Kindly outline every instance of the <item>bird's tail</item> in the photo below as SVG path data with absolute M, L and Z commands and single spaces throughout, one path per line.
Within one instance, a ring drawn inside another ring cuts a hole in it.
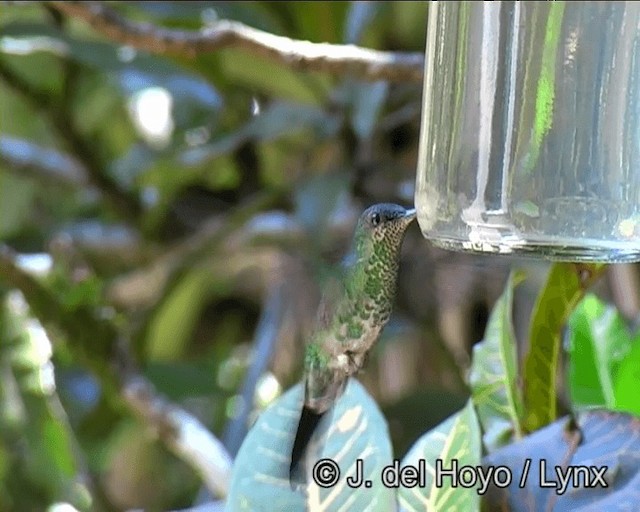
M 291 485 L 297 484 L 301 484 L 305 482 L 305 477 L 304 472 L 300 466 L 300 463 L 305 450 L 324 414 L 316 412 L 306 406 L 303 406 L 292 450 L 289 476 Z

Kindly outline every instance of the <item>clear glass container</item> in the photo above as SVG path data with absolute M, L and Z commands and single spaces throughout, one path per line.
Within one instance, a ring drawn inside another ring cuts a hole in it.
M 456 250 L 524 254 L 551 259 L 582 261 L 640 261 L 640 2 L 435 2 L 430 4 L 420 145 L 415 200 L 422 233 L 440 247 Z

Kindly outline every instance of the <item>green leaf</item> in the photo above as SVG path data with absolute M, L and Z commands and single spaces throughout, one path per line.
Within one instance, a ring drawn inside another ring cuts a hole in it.
M 435 481 L 437 472 L 450 469 L 457 465 L 458 471 L 464 466 L 476 467 L 480 465 L 481 457 L 481 433 L 473 402 L 469 400 L 463 409 L 421 437 L 410 450 L 402 462 L 403 467 L 411 466 L 420 469 L 421 465 L 426 465 L 425 481 L 412 488 L 401 486 L 399 490 L 399 499 L 402 511 L 443 511 L 447 510 L 474 511 L 479 510 L 480 498 L 475 487 L 451 486 L 452 480 L 443 473 L 441 482 Z
M 511 318 L 512 312 L 513 288 L 525 277 L 517 272 L 509 277 L 503 293 L 494 307 L 488 322 L 483 341 L 475 345 L 469 378 L 472 394 L 472 399 L 476 407 L 477 413 L 484 432 L 483 439 L 485 446 L 490 452 L 511 440 L 514 435 L 519 439 L 522 435 L 522 421 L 523 407 L 521 391 L 518 387 L 516 341 Z
M 78 472 L 80 463 L 76 458 L 73 436 L 67 417 L 60 403 L 50 374 L 52 370 L 49 350 L 44 345 L 49 342 L 42 339 L 42 334 L 25 312 L 18 311 L 7 303 L 0 305 L 0 366 L 3 370 L 3 384 L 10 384 L 6 390 L 0 390 L 0 409 L 3 413 L 0 419 L 0 443 L 11 450 L 12 456 L 4 463 L 12 474 L 7 476 L 9 488 L 14 485 L 15 472 L 20 471 L 19 479 L 23 480 L 20 490 L 9 491 L 18 502 L 23 500 L 14 494 L 24 492 L 25 481 L 33 494 L 42 494 L 35 499 L 46 501 L 68 501 L 84 511 L 88 508 L 86 489 L 81 483 Z
M 35 448 L 41 450 L 42 462 L 47 462 L 46 466 L 48 471 L 60 476 L 69 478 L 74 476 L 76 469 L 76 465 L 72 455 L 71 441 L 69 437 L 69 433 L 66 429 L 60 418 L 55 418 L 51 412 L 42 410 L 41 413 L 49 417 L 41 417 L 37 419 L 32 415 L 35 425 L 39 430 L 40 436 Z M 49 399 L 49 409 L 51 409 L 54 401 Z
M 341 43 L 343 28 L 347 10 L 349 6 L 347 2 L 291 2 L 286 4 L 295 23 L 295 31 L 288 36 L 318 42 Z
M 395 41 L 409 49 L 419 50 L 424 49 L 424 43 L 428 14 L 430 6 L 430 2 L 389 2 L 388 4 L 391 10 L 390 21 L 385 20 L 384 29 L 392 33 Z
M 347 44 L 359 44 L 363 33 L 369 26 L 381 9 L 381 3 L 377 2 L 362 2 L 350 1 L 345 23 L 344 32 L 344 42 Z
M 218 60 L 221 74 L 232 84 L 236 87 L 241 86 L 279 98 L 320 106 L 327 96 L 329 91 L 331 82 L 328 78 L 317 73 L 304 75 L 286 68 L 286 67 L 258 57 L 241 49 L 230 49 L 219 51 Z
M 35 188 L 33 183 L 23 179 L 17 178 L 5 172 L 0 169 L 0 239 L 5 238 L 16 233 L 24 227 L 30 217 Z
M 603 407 L 610 409 L 616 408 L 616 393 L 614 387 L 614 379 L 619 362 L 631 349 L 631 338 L 622 318 L 614 307 L 607 306 L 594 295 L 589 294 L 580 303 L 569 319 L 568 350 L 570 354 L 569 365 L 569 390 L 572 403 L 576 408 Z
M 302 405 L 303 385 L 297 385 L 282 396 L 260 416 L 243 443 L 235 461 L 226 509 L 231 511 L 242 510 L 260 511 L 285 510 L 330 510 L 395 510 L 395 491 L 383 485 L 379 477 L 384 467 L 392 463 L 392 452 L 386 423 L 376 404 L 357 380 L 351 379 L 344 393 L 321 423 L 318 431 L 311 440 L 306 458 L 307 484 L 299 490 L 293 490 L 289 481 L 290 455 Z M 330 458 L 338 464 L 340 475 L 335 485 L 324 489 L 313 482 L 310 473 L 317 460 Z M 356 459 L 363 460 L 363 478 L 371 480 L 371 487 L 350 488 L 346 482 L 347 476 L 355 476 Z
M 539 207 L 532 201 L 528 200 L 524 200 L 526 201 L 521 201 L 515 204 L 514 209 L 515 211 L 524 215 L 528 217 L 534 218 L 538 218 L 540 215 Z
M 214 376 L 216 368 L 211 361 L 199 359 L 188 363 L 178 362 L 170 362 L 172 363 L 154 361 L 148 364 L 143 373 L 157 389 L 162 394 L 173 400 L 182 400 L 193 397 L 211 397 L 219 391 Z
M 221 137 L 217 137 L 209 143 L 185 151 L 178 157 L 181 164 L 188 167 L 209 165 L 212 160 L 234 151 L 248 140 L 254 139 L 265 142 L 269 142 L 287 136 L 291 136 L 299 134 L 311 140 L 319 137 L 324 138 L 335 136 L 340 126 L 340 118 L 317 108 L 312 106 L 281 101 L 275 101 L 266 108 L 258 115 L 252 118 L 244 125 L 235 131 Z M 176 181 L 169 173 L 170 178 L 169 185 Z
M 629 412 L 634 414 L 640 417 L 640 402 L 638 392 L 640 385 L 640 335 L 636 335 L 631 344 L 630 350 L 619 364 L 614 380 L 615 406 L 617 410 Z
M 530 344 L 524 367 L 524 379 L 525 428 L 531 432 L 548 424 L 556 418 L 556 407 L 558 362 L 561 343 L 562 330 L 569 316 L 584 294 L 589 285 L 598 278 L 605 268 L 604 264 L 590 264 L 556 263 L 551 268 L 546 283 L 537 299 L 532 316 L 529 340 Z
M 185 351 L 205 302 L 210 285 L 210 271 L 205 268 L 197 267 L 192 270 L 164 301 L 155 314 L 150 329 L 147 339 L 147 347 L 149 359 L 155 361 L 170 361 L 180 356 Z
M 6 122 L 2 124 L 2 137 L 6 139 L 9 136 L 32 141 L 37 141 L 39 147 L 49 147 L 53 148 L 58 142 L 50 126 L 43 117 L 34 115 L 32 107 L 14 90 L 10 88 L 4 83 L 0 81 L 0 97 L 3 99 L 0 102 L 0 119 L 11 119 L 11 123 Z M 27 60 L 19 59 L 19 64 L 11 67 L 23 77 L 22 69 L 28 65 Z

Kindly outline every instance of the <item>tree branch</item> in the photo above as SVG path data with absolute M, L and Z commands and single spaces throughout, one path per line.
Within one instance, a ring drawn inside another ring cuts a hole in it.
M 96 30 L 111 40 L 153 53 L 163 54 L 168 53 L 193 56 L 226 48 L 239 48 L 299 71 L 322 71 L 337 75 L 351 75 L 369 81 L 382 80 L 397 82 L 421 82 L 423 78 L 424 55 L 420 52 L 410 53 L 386 52 L 363 48 L 353 45 L 342 45 L 296 40 L 262 31 L 235 21 L 221 20 L 201 31 L 190 31 L 170 29 L 149 24 L 130 21 L 100 2 L 55 1 L 51 2 L 59 11 L 87 22 Z
M 155 432 L 165 445 L 200 474 L 208 490 L 220 497 L 226 497 L 230 483 L 232 460 L 222 443 L 194 416 L 170 402 L 157 393 L 153 385 L 140 375 L 132 374 L 124 382 L 122 395 L 130 408 Z

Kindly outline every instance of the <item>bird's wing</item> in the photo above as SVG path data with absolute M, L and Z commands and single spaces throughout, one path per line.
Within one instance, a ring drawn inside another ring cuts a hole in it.
M 340 302 L 345 294 L 344 276 L 342 272 L 341 275 L 334 274 L 328 277 L 324 282 L 322 296 L 318 307 L 316 319 L 315 332 L 322 332 L 331 329 Z

